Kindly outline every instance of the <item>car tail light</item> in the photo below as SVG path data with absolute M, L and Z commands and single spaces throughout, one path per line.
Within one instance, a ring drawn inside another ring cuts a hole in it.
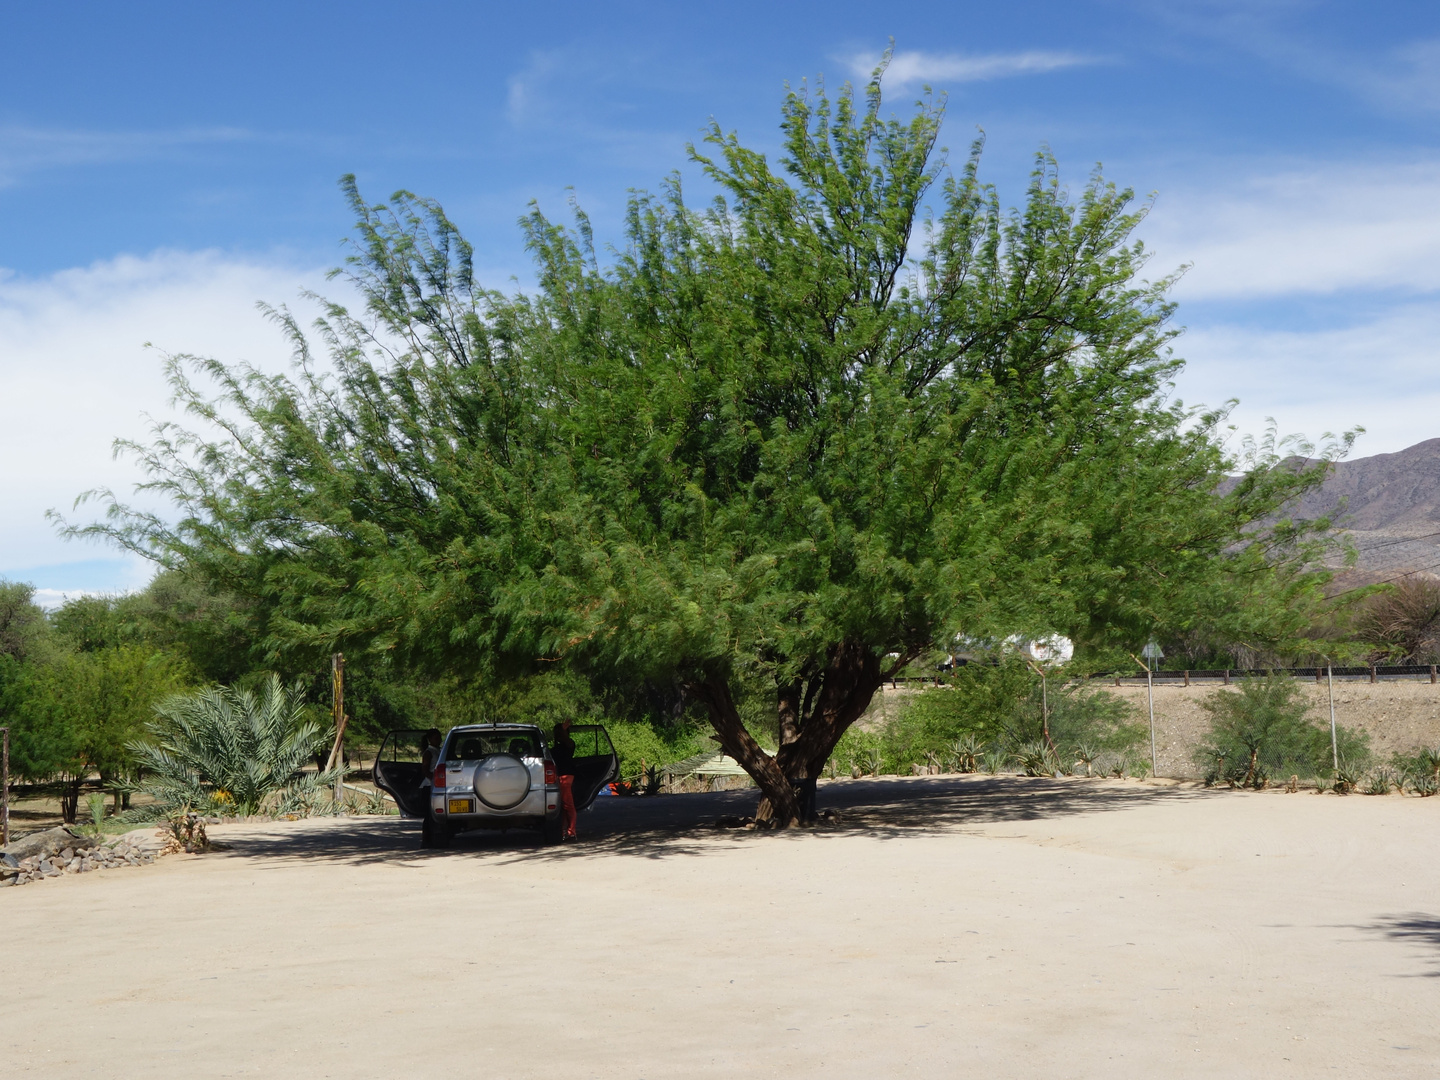
M 544 763 L 544 781 L 546 785 L 555 785 L 559 783 L 558 775 L 558 771 L 554 762 L 547 760 Z
M 436 766 L 433 774 L 432 783 L 434 789 L 443 789 L 446 785 L 446 766 L 442 763 Z

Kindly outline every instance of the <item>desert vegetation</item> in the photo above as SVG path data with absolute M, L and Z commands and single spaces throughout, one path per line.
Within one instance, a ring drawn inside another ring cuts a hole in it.
M 1139 775 L 1144 767 L 1137 751 L 1145 732 L 1130 707 L 1102 689 L 1064 680 L 1048 694 L 1044 693 L 1034 670 L 1014 653 L 991 664 L 967 664 L 934 688 L 907 695 L 891 709 L 871 711 L 867 723 L 850 729 L 837 746 L 830 765 L 830 775 L 850 776 L 931 771 L 959 773 L 1017 771 L 1030 775 Z
M 281 308 L 269 312 L 296 355 L 289 377 L 184 354 L 167 358 L 171 386 L 194 425 L 159 424 L 149 442 L 125 444 L 173 512 L 156 516 L 101 490 L 102 520 L 63 527 L 154 559 L 161 573 L 138 595 L 75 600 L 47 617 L 19 584 L 6 586 L 0 620 L 0 694 L 22 777 L 61 784 L 72 821 L 86 782 L 168 806 L 306 804 L 325 779 L 301 764 L 321 738 L 312 706 L 327 697 L 329 655 L 346 654 L 351 745 L 390 729 L 498 719 L 604 719 L 630 777 L 719 744 L 760 787 L 759 817 L 785 825 L 808 818 L 821 773 L 926 767 L 1125 774 L 1142 770 L 1135 716 L 1072 678 L 1124 664 L 1151 638 L 1177 656 L 1427 655 L 1434 598 L 1406 588 L 1330 594 L 1330 520 L 1286 516 L 1350 444 L 1348 435 L 1319 448 L 1275 435 L 1227 448 L 1223 410 L 1187 410 L 1172 401 L 1171 275 L 1146 276 L 1146 251 L 1133 237 L 1147 209 L 1095 171 L 1072 192 L 1046 152 L 1013 210 L 981 176 L 982 144 L 952 166 L 937 143 L 944 104 L 927 98 L 897 118 L 882 100 L 883 63 L 865 87 L 787 93 L 776 164 L 716 125 L 689 157 L 715 199 L 691 203 L 676 179 L 630 199 L 623 238 L 608 260 L 583 212 L 566 226 L 534 210 L 522 225 L 536 260 L 536 289 L 506 296 L 475 280 L 471 247 L 438 203 L 403 192 L 378 205 L 342 181 L 356 223 L 346 273 L 364 310 L 331 304 L 312 334 Z M 961 639 L 988 644 L 989 656 L 890 716 L 863 723 L 885 678 L 931 665 L 937 649 Z M 1243 763 L 1232 751 L 1251 729 L 1217 711 L 1216 769 L 1253 784 L 1258 769 L 1282 770 L 1303 748 L 1270 730 Z M 1077 650 L 1048 693 L 1001 642 L 1059 634 Z M 234 762 L 254 753 L 265 759 L 249 777 Z

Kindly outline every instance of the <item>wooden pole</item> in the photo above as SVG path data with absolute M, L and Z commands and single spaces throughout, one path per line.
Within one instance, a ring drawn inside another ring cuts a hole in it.
M 1042 688 L 1042 729 L 1045 742 L 1054 751 L 1055 746 L 1050 734 L 1048 724 L 1048 694 L 1045 674 L 1042 668 L 1040 673 Z
M 327 771 L 334 769 L 339 762 L 343 762 L 343 736 L 347 718 L 344 709 L 344 655 L 338 652 L 332 655 L 332 714 L 336 732 L 335 741 L 326 767 Z M 337 803 L 343 801 L 343 769 L 336 781 L 335 798 Z
M 7 846 L 9 841 L 9 771 L 8 767 L 9 749 L 9 726 L 0 728 L 0 741 L 3 741 L 3 750 L 0 750 L 0 847 Z
M 1046 676 L 1045 672 L 1039 664 L 1028 657 L 1024 657 L 1025 661 L 1040 678 L 1042 687 L 1042 735 L 1045 743 L 1050 750 L 1055 750 L 1055 745 L 1050 735 L 1048 724 L 1048 696 Z

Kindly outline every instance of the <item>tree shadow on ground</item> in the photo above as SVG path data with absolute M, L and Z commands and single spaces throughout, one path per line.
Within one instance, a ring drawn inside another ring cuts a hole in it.
M 603 798 L 579 817 L 580 841 L 556 847 L 543 847 L 536 831 L 477 831 L 457 836 L 448 850 L 430 851 L 419 849 L 419 822 L 390 817 L 355 817 L 248 835 L 215 829 L 213 838 L 227 845 L 220 857 L 311 861 L 413 863 L 432 858 L 517 858 L 558 860 L 620 854 L 654 859 L 697 854 L 718 842 L 754 843 L 788 834 L 725 826 L 753 813 L 759 794 L 753 789 L 729 791 L 630 798 Z M 1034 820 L 1088 813 L 1119 811 L 1163 800 L 1212 797 L 1198 790 L 1121 781 L 975 776 L 938 776 L 934 777 L 848 780 L 821 785 L 818 801 L 823 821 L 798 833 L 810 837 L 863 835 L 882 839 L 939 832 L 971 824 Z
M 1429 971 L 1418 973 L 1418 977 L 1436 978 L 1440 975 L 1440 953 L 1440 916 L 1417 912 L 1413 912 L 1401 915 L 1384 916 L 1375 923 L 1358 928 L 1367 932 L 1383 934 L 1388 939 L 1416 944 L 1426 952 L 1432 965 Z

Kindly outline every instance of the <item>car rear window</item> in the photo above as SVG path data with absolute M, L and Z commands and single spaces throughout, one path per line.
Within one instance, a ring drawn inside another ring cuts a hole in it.
M 499 731 L 495 732 L 462 732 L 452 736 L 446 750 L 445 760 L 449 762 L 477 760 L 496 753 L 508 753 L 521 757 L 541 757 L 541 750 L 538 735 L 533 732 Z

